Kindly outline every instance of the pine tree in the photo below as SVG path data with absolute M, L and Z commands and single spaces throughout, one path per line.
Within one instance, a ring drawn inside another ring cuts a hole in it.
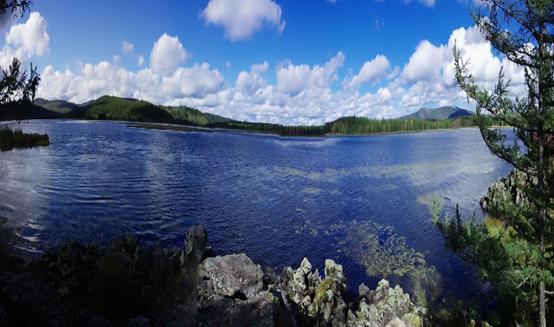
M 547 327 L 547 296 L 553 294 L 546 289 L 554 284 L 553 267 L 554 218 L 553 211 L 554 179 L 554 5 L 552 0 L 487 0 L 481 10 L 471 14 L 483 37 L 500 53 L 525 71 L 526 96 L 514 96 L 510 91 L 510 83 L 501 69 L 495 87 L 491 90 L 480 87 L 467 68 L 471 63 L 463 59 L 458 48 L 454 49 L 456 77 L 459 85 L 476 104 L 476 117 L 483 138 L 491 152 L 526 174 L 531 182 L 519 186 L 528 200 L 528 205 L 518 205 L 510 198 L 496 208 L 496 216 L 502 220 L 504 234 L 495 235 L 471 222 L 463 226 L 456 222 L 456 226 L 452 228 L 453 221 L 438 221 L 438 226 L 448 240 L 455 237 L 463 239 L 462 249 L 456 249 L 477 264 L 484 277 L 490 279 L 499 288 L 511 289 L 509 294 L 526 297 L 526 290 L 534 290 L 534 299 L 528 299 L 531 304 L 537 303 L 538 308 L 533 308 L 538 316 L 538 322 L 541 327 Z M 505 130 L 497 127 L 498 123 L 512 127 L 516 141 L 510 141 Z M 485 261 L 477 256 L 491 255 Z M 503 258 L 496 255 L 502 251 Z
M 0 69 L 1 78 L 0 81 L 0 108 L 10 107 L 14 107 L 18 109 L 18 121 L 20 121 L 24 114 L 22 110 L 29 107 L 34 98 L 40 79 L 35 67 L 31 64 L 29 73 L 21 70 L 21 61 L 17 58 L 13 58 L 12 62 L 9 67 Z M 32 2 L 29 0 L 0 0 L 0 19 L 6 19 L 6 17 L 23 15 L 29 9 Z

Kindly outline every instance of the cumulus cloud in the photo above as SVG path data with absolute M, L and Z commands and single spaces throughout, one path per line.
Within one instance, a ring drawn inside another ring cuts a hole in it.
M 256 92 L 268 84 L 264 76 L 268 69 L 269 65 L 267 61 L 260 64 L 256 64 L 252 65 L 249 72 L 241 71 L 238 76 L 235 83 L 235 89 L 239 92 L 249 95 Z
M 383 55 L 377 55 L 374 59 L 365 62 L 358 73 L 345 83 L 349 86 L 354 87 L 360 86 L 361 84 L 378 81 L 379 79 L 384 77 L 389 74 L 390 70 L 390 63 L 387 58 Z
M 58 98 L 80 103 L 108 94 L 116 96 L 138 98 L 161 104 L 169 104 L 174 103 L 185 104 L 189 98 L 202 98 L 212 93 L 220 92 L 224 85 L 224 80 L 219 71 L 210 67 L 208 63 L 196 64 L 190 67 L 179 67 L 170 75 L 161 75 L 149 68 L 133 72 L 105 60 L 94 65 L 89 63 L 84 65 L 76 72 L 71 70 L 57 71 L 50 65 L 46 67 L 41 74 L 42 81 L 39 87 L 38 96 L 48 98 Z
M 321 89 L 329 87 L 330 83 L 337 80 L 337 70 L 343 66 L 345 58 L 344 54 L 339 51 L 336 55 L 323 65 L 316 65 L 312 67 L 304 64 L 300 65 L 294 65 L 291 63 L 284 65 L 277 70 L 277 87 L 282 91 L 290 95 L 296 95 L 305 90 L 317 88 Z
M 524 76 L 522 69 L 504 58 L 501 59 L 494 54 L 491 44 L 485 40 L 479 32 L 477 27 L 474 26 L 469 28 L 458 28 L 452 32 L 447 43 L 439 45 L 435 45 L 426 40 L 422 41 L 417 47 L 409 59 L 402 72 L 401 76 L 408 82 L 412 83 L 424 81 L 431 83 L 440 82 L 447 86 L 452 86 L 456 87 L 456 82 L 454 74 L 454 66 L 453 49 L 455 45 L 458 48 L 464 60 L 469 60 L 469 71 L 476 79 L 481 86 L 489 87 L 495 83 L 501 68 L 504 67 L 507 75 L 515 84 L 522 84 Z
M 121 50 L 123 54 L 129 54 L 133 52 L 134 50 L 134 44 L 129 41 L 126 40 L 122 42 L 122 48 Z
M 285 23 L 282 19 L 282 11 L 280 6 L 272 0 L 210 0 L 207 6 L 201 14 L 206 23 L 224 27 L 225 36 L 232 41 L 244 40 L 249 38 L 258 31 L 262 29 L 264 25 L 275 28 L 280 33 L 284 32 Z
M 169 74 L 175 71 L 178 66 L 187 60 L 189 56 L 187 52 L 184 48 L 178 37 L 169 35 L 164 33 L 154 44 L 150 57 L 150 67 L 156 72 L 163 74 Z
M 42 72 L 42 82 L 39 87 L 39 96 L 49 98 L 59 98 L 81 103 L 105 94 L 144 99 L 157 104 L 193 106 L 204 111 L 240 120 L 292 124 L 318 124 L 348 115 L 382 118 L 398 117 L 414 111 L 424 106 L 449 105 L 468 106 L 465 95 L 458 87 L 454 78 L 452 49 L 455 43 L 464 58 L 470 60 L 470 71 L 481 86 L 492 87 L 500 68 L 504 67 L 507 76 L 516 88 L 523 86 L 524 79 L 521 68 L 494 53 L 491 46 L 481 36 L 475 27 L 455 29 L 444 43 L 437 45 L 423 39 L 415 48 L 413 53 L 403 66 L 392 68 L 388 59 L 383 54 L 366 60 L 357 73 L 344 74 L 345 56 L 341 51 L 323 63 L 299 63 L 288 61 L 277 64 L 274 70 L 267 61 L 251 65 L 248 69 L 239 72 L 232 83 L 227 84 L 221 72 L 207 63 L 198 63 L 182 66 L 188 55 L 177 38 L 163 34 L 154 46 L 152 52 L 182 54 L 180 59 L 161 69 L 151 62 L 151 66 L 133 71 L 109 61 L 102 61 L 95 64 L 85 64 L 75 69 L 59 71 L 48 65 Z M 357 87 L 365 83 L 371 84 L 371 91 L 362 91 Z M 174 59 L 174 55 L 166 57 Z
M 34 12 L 29 15 L 29 17 L 25 23 L 18 24 L 11 26 L 9 31 L 6 34 L 6 41 L 5 45 L 0 52 L 0 67 L 7 67 L 14 57 L 24 61 L 29 59 L 33 56 L 41 56 L 48 51 L 49 47 L 50 38 L 47 32 L 47 22 L 38 12 Z
M 42 55 L 48 50 L 49 42 L 49 36 L 46 30 L 47 28 L 47 21 L 37 12 L 32 12 L 25 23 L 12 26 L 6 36 L 6 43 L 25 52 L 26 56 L 38 55 Z

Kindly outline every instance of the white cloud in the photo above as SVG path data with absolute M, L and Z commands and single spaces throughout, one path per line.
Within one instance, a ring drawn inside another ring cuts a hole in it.
M 161 104 L 179 103 L 183 104 L 192 98 L 200 99 L 212 93 L 216 93 L 222 90 L 224 86 L 223 76 L 215 69 L 211 69 L 207 63 L 193 65 L 192 67 L 179 67 L 170 75 L 161 75 L 148 68 L 133 72 L 106 61 L 95 64 L 85 64 L 76 72 L 69 70 L 63 72 L 57 71 L 51 66 L 47 66 L 41 74 L 42 81 L 39 86 L 38 96 L 48 98 L 57 98 L 69 100 L 78 103 L 84 102 L 107 94 L 116 96 L 138 98 Z
M 430 7 L 430 8 L 435 6 L 436 2 L 436 0 L 418 0 L 419 3 L 425 6 Z M 407 4 L 412 2 L 412 0 L 405 0 L 406 5 Z
M 144 66 L 145 59 L 143 55 L 139 55 L 137 58 L 137 65 L 141 67 Z
M 409 82 L 414 82 L 422 80 L 432 80 L 438 78 L 444 59 L 449 53 L 447 49 L 443 46 L 436 46 L 424 39 L 417 47 L 415 51 L 411 56 L 402 73 L 402 76 Z
M 342 52 L 338 52 L 337 54 L 322 66 L 316 65 L 312 67 L 304 64 L 300 65 L 294 65 L 290 63 L 281 67 L 277 71 L 277 87 L 282 91 L 290 95 L 296 95 L 302 91 L 314 88 L 328 88 L 331 82 L 337 80 L 337 70 L 343 66 L 345 57 Z
M 47 32 L 47 21 L 37 12 L 32 12 L 25 23 L 13 25 L 6 34 L 6 43 L 0 55 L 2 58 L 2 63 L 7 60 L 11 61 L 11 58 L 16 57 L 22 60 L 26 60 L 35 55 L 40 56 L 44 54 L 48 51 L 50 38 Z M 5 57 L 12 57 L 8 59 Z
M 162 89 L 163 95 L 169 99 L 192 97 L 193 98 L 202 98 L 209 94 L 213 94 L 223 89 L 224 83 L 223 75 L 216 69 L 211 69 L 209 64 L 204 63 L 199 65 L 197 64 L 189 68 L 179 67 L 174 74 L 163 78 L 162 83 Z
M 280 6 L 272 0 L 210 0 L 206 8 L 203 10 L 202 15 L 207 23 L 223 27 L 225 31 L 225 36 L 232 41 L 248 39 L 265 25 L 275 28 L 281 34 L 285 27 L 285 23 L 282 19 L 282 11 Z
M 365 62 L 360 70 L 358 74 L 354 75 L 351 79 L 347 81 L 347 85 L 352 87 L 356 87 L 362 84 L 370 82 L 374 82 L 378 80 L 387 75 L 390 71 L 390 63 L 387 58 L 383 55 L 377 55 L 374 59 Z
M 480 35 L 475 27 L 455 29 L 443 44 L 436 44 L 423 40 L 416 48 L 405 64 L 394 68 L 384 54 L 368 59 L 355 75 L 344 68 L 346 57 L 341 51 L 324 63 L 294 63 L 290 61 L 283 62 L 270 69 L 270 63 L 264 61 L 238 73 L 232 82 L 226 84 L 222 74 L 207 63 L 199 63 L 183 66 L 187 54 L 178 39 L 165 34 L 157 41 L 152 52 L 166 53 L 158 58 L 175 59 L 175 53 L 182 58 L 161 69 L 152 63 L 149 67 L 132 71 L 108 61 L 83 65 L 73 70 L 57 71 L 51 65 L 44 68 L 38 96 L 49 98 L 59 98 L 81 103 L 105 94 L 143 99 L 157 104 L 174 105 L 188 105 L 204 111 L 242 120 L 292 124 L 318 124 L 348 115 L 382 118 L 398 117 L 414 111 L 424 106 L 449 105 L 468 106 L 465 95 L 458 87 L 454 78 L 452 48 L 455 42 L 463 57 L 470 60 L 470 70 L 481 86 L 490 87 L 495 82 L 499 70 L 502 65 L 517 91 L 521 91 L 524 80 L 521 68 L 494 54 L 490 45 Z M 370 82 L 372 91 L 360 91 L 356 86 Z
M 134 50 L 134 44 L 129 41 L 126 40 L 122 42 L 122 48 L 121 50 L 123 54 L 129 54 L 133 52 Z
M 235 88 L 236 90 L 245 94 L 250 95 L 256 92 L 268 84 L 263 74 L 265 74 L 269 66 L 268 62 L 264 62 L 260 64 L 255 64 L 251 66 L 250 72 L 243 71 L 239 73 L 235 83 Z
M 436 0 L 419 0 L 420 3 L 428 7 L 434 7 L 436 3 Z
M 158 73 L 167 74 L 173 73 L 178 66 L 187 60 L 189 56 L 180 41 L 178 37 L 169 35 L 164 33 L 154 44 L 150 57 L 150 67 Z

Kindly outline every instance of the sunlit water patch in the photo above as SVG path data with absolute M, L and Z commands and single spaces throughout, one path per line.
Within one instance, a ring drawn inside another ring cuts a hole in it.
M 386 277 L 400 283 L 417 295 L 423 286 L 429 289 L 442 288 L 448 295 L 469 296 L 482 290 L 472 270 L 445 248 L 443 240 L 431 222 L 427 206 L 432 194 L 438 194 L 449 207 L 459 202 L 464 213 L 482 215 L 477 202 L 491 183 L 509 172 L 509 167 L 489 153 L 476 129 L 358 137 L 293 138 L 241 133 L 212 133 L 145 130 L 113 122 L 34 121 L 22 123 L 23 129 L 49 134 L 52 144 L 48 147 L 0 153 L 0 216 L 7 217 L 11 225 L 16 226 L 20 240 L 19 249 L 33 253 L 72 239 L 90 242 L 106 242 L 120 234 L 134 234 L 147 243 L 159 242 L 167 246 L 181 246 L 187 227 L 196 224 L 204 224 L 210 233 L 210 244 L 217 253 L 245 252 L 259 263 L 280 268 L 286 265 L 297 265 L 305 255 L 320 270 L 328 257 L 343 264 L 351 286 L 356 287 L 361 281 L 373 287 L 379 278 Z

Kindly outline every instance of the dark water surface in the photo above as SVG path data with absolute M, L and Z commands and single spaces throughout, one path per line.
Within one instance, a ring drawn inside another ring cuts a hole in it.
M 475 294 L 483 290 L 471 270 L 462 261 L 445 249 L 441 237 L 432 224 L 427 205 L 432 194 L 439 194 L 447 207 L 459 203 L 464 213 L 482 215 L 477 202 L 491 183 L 509 172 L 509 167 L 488 152 L 477 129 L 468 129 L 360 137 L 294 138 L 238 133 L 220 133 L 178 132 L 139 129 L 113 122 L 33 121 L 22 124 L 23 129 L 48 133 L 52 143 L 50 147 L 0 153 L 0 216 L 5 216 L 19 231 L 23 251 L 38 252 L 71 239 L 103 243 L 122 234 L 135 234 L 144 242 L 158 242 L 166 246 L 181 246 L 187 227 L 202 223 L 208 230 L 211 245 L 217 254 L 245 252 L 260 264 L 280 268 L 286 265 L 297 265 L 305 255 L 317 267 L 322 267 L 326 257 L 344 264 L 351 286 L 363 282 L 374 284 L 377 279 L 369 277 L 358 256 L 345 252 L 343 238 L 362 233 L 347 233 L 339 226 L 346 226 L 351 231 L 370 222 L 388 228 L 386 234 L 393 233 L 415 251 L 422 253 L 428 265 L 433 266 L 442 277 L 443 288 L 449 293 L 459 296 Z

